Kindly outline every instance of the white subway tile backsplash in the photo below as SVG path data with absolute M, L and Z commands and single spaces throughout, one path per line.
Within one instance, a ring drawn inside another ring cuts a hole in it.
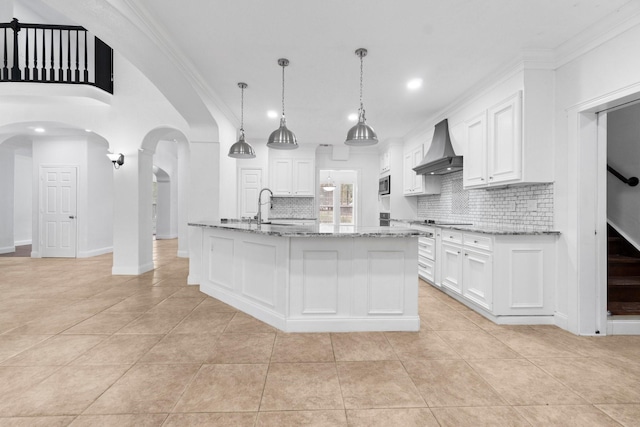
M 440 195 L 418 196 L 418 218 L 452 222 L 468 222 L 479 225 L 496 226 L 530 227 L 538 229 L 551 230 L 553 226 L 553 184 L 550 183 L 491 189 L 464 190 L 462 183 L 462 171 L 442 176 L 442 190 Z M 535 203 L 536 209 L 528 209 Z

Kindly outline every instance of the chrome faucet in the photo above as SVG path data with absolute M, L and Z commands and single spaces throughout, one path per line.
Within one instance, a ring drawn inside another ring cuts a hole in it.
M 262 204 L 261 200 L 262 194 L 264 191 L 268 191 L 270 194 L 272 198 L 273 196 L 273 192 L 268 188 L 264 188 L 260 190 L 258 201 L 258 212 L 256 216 L 258 226 L 263 223 L 262 222 L 262 215 L 261 208 Z M 271 209 L 273 205 L 271 202 Z

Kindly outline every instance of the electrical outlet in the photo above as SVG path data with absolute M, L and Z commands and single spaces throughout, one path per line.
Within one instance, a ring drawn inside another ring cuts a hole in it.
M 537 211 L 537 200 L 528 200 L 527 203 L 527 210 L 531 212 L 533 211 Z
M 508 202 L 508 211 L 512 211 L 510 212 L 516 211 L 516 203 L 515 201 L 512 201 Z

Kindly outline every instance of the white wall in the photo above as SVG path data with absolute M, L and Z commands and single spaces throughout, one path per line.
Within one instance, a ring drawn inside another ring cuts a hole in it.
M 0 253 L 8 253 L 14 251 L 13 215 L 14 193 L 13 176 L 14 178 L 14 155 L 13 150 L 4 147 L 0 145 Z
M 113 175 L 116 171 L 110 161 L 105 161 L 106 155 L 106 142 L 90 134 L 87 144 L 87 169 L 86 174 L 87 182 L 85 199 L 86 203 L 87 217 L 85 222 L 86 228 L 85 232 L 86 240 L 82 249 L 78 251 L 78 257 L 89 257 L 113 251 L 113 206 L 114 200 Z
M 640 103 L 608 113 L 607 126 L 607 150 L 608 164 L 628 178 L 632 176 L 640 177 Z M 640 187 L 630 187 L 609 173 L 607 177 L 607 218 L 638 247 L 640 247 Z
M 14 192 L 14 240 L 16 246 L 21 245 L 31 244 L 32 240 L 32 187 L 33 183 L 32 170 L 33 161 L 31 156 L 16 154 L 15 157 Z

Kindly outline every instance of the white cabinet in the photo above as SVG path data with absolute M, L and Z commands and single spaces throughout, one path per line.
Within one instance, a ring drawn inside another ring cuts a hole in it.
M 430 236 L 420 236 L 418 239 L 418 271 L 419 277 L 435 285 L 435 257 L 436 253 L 435 234 L 435 230 L 431 227 L 419 225 L 412 225 L 411 227 L 417 230 L 430 233 Z
M 270 165 L 270 186 L 275 196 L 304 196 L 313 197 L 315 194 L 315 164 L 313 159 L 276 158 L 271 160 Z
M 492 246 L 491 237 L 484 236 L 450 230 L 441 230 L 442 238 L 441 285 L 451 291 L 468 299 L 485 308 L 490 310 L 492 306 L 492 255 L 489 251 Z
M 434 194 L 440 194 L 441 190 L 441 176 L 428 176 L 416 174 L 413 168 L 419 164 L 423 159 L 423 147 L 421 145 L 408 152 L 404 153 L 403 160 L 403 194 L 406 196 L 414 196 Z
M 467 146 L 463 176 L 463 183 L 465 188 L 476 188 L 512 184 L 523 182 L 523 142 L 522 91 L 518 92 L 508 98 L 469 120 L 465 123 L 467 132 L 466 138 Z
M 554 311 L 554 280 L 556 245 L 557 236 L 553 234 L 497 235 L 466 232 L 444 228 L 435 228 L 435 279 L 432 283 L 450 295 L 488 317 L 500 323 L 549 323 L 552 319 Z
M 389 172 L 390 172 L 390 155 L 389 150 L 386 150 L 380 154 L 380 174 L 383 175 Z

